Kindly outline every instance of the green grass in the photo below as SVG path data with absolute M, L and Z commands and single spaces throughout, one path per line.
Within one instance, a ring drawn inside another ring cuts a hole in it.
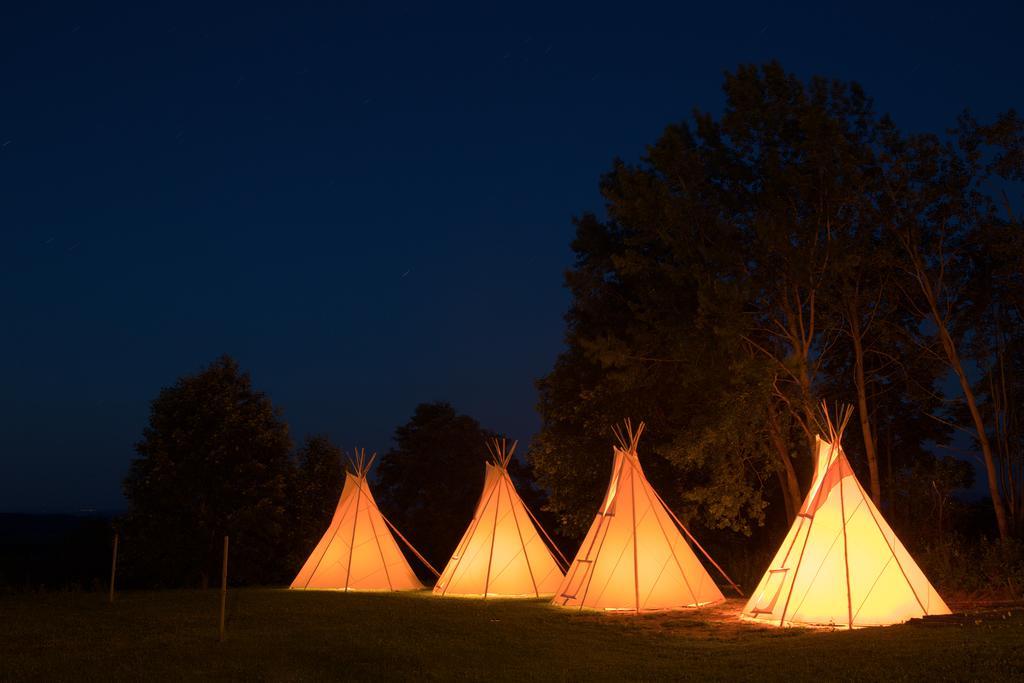
M 0 596 L 0 680 L 167 679 L 309 680 L 324 679 L 539 679 L 543 680 L 668 679 L 690 678 L 724 680 L 761 679 L 1008 679 L 1024 677 L 1024 612 L 1020 608 L 973 614 L 938 624 L 917 624 L 844 632 L 765 628 L 737 622 L 735 615 L 742 603 L 735 600 L 720 608 L 633 617 L 578 613 L 552 607 L 541 601 L 488 601 L 435 598 L 429 594 L 354 594 L 249 589 L 230 592 L 226 642 L 217 641 L 217 591 L 125 592 L 111 606 L 100 593 L 62 593 Z

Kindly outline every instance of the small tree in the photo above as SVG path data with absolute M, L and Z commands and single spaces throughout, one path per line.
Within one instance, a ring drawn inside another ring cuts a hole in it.
M 395 447 L 382 456 L 377 472 L 376 497 L 381 508 L 397 527 L 408 531 L 409 538 L 432 563 L 440 569 L 452 553 L 471 518 L 482 489 L 485 463 L 487 459 L 486 440 L 498 435 L 485 429 L 473 418 L 457 413 L 450 404 L 439 402 L 418 405 L 409 422 L 395 429 Z
M 325 434 L 307 437 L 295 456 L 296 469 L 294 479 L 294 490 L 291 502 L 296 553 L 296 565 L 300 565 L 328 527 L 336 509 L 344 482 L 345 474 L 342 451 L 330 441 Z
M 181 377 L 172 387 L 163 389 L 152 403 L 148 425 L 136 449 L 140 457 L 134 461 L 123 485 L 130 507 L 125 526 L 125 558 L 132 576 L 140 582 L 168 585 L 207 584 L 219 568 L 223 535 L 232 536 L 232 578 L 243 583 L 279 582 L 287 578 L 289 537 L 286 511 L 288 485 L 292 475 L 289 429 L 267 396 L 253 389 L 250 378 L 231 357 L 223 356 L 198 374 Z

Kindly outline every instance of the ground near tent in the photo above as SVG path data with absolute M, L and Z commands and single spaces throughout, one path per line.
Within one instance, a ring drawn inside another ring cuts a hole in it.
M 965 679 L 1020 679 L 1024 674 L 1024 605 L 976 607 L 966 613 L 893 627 L 834 632 L 753 626 L 736 621 L 742 599 L 704 610 L 634 616 L 585 614 L 552 607 L 542 601 L 487 601 L 437 598 L 427 593 L 371 594 L 251 589 L 230 592 L 226 642 L 217 643 L 217 591 L 125 592 L 110 606 L 101 593 L 60 593 L 0 596 L 0 680 L 184 679 L 285 680 L 334 679 L 494 679 L 575 680 L 696 678 L 708 680 Z

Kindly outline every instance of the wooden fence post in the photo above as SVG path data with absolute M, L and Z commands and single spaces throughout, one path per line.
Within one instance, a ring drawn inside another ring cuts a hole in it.
M 119 537 L 118 533 L 115 532 L 113 542 L 112 560 L 109 587 L 109 602 L 113 604 L 115 597 L 115 585 L 117 561 Z
M 221 593 L 220 607 L 219 638 L 220 642 L 223 642 L 225 633 L 225 614 L 226 608 L 227 586 L 228 557 L 229 549 L 229 537 L 225 534 L 223 544 L 223 559 L 222 570 Z

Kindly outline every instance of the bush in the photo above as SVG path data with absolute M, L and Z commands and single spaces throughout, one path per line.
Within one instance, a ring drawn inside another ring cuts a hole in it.
M 977 541 L 955 534 L 950 534 L 943 542 L 924 547 L 912 553 L 920 567 L 938 591 L 947 601 L 976 599 L 997 600 L 1013 600 L 1024 599 L 1024 543 L 1013 539 L 1002 541 L 981 537 Z

